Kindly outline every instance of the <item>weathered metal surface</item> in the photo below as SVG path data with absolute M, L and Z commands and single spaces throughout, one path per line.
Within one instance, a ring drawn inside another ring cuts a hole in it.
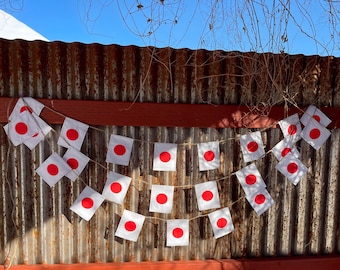
M 339 129 L 333 129 L 331 137 L 318 152 L 302 141 L 298 143 L 302 162 L 308 166 L 308 173 L 296 187 L 274 169 L 277 161 L 270 152 L 256 163 L 276 204 L 259 218 L 250 207 L 233 172 L 245 166 L 237 137 L 250 131 L 245 128 L 199 128 L 128 126 L 98 126 L 90 128 L 81 151 L 92 159 L 78 181 L 72 182 L 64 178 L 52 189 L 35 173 L 35 169 L 54 151 L 61 154 L 66 150 L 56 144 L 61 125 L 52 124 L 53 130 L 40 145 L 31 151 L 24 146 L 12 147 L 2 127 L 0 131 L 1 149 L 0 207 L 2 215 L 0 222 L 0 259 L 5 265 L 110 262 L 123 262 L 222 259 L 229 258 L 340 254 L 339 185 Z M 339 88 L 340 61 L 336 58 L 298 55 L 280 55 L 197 50 L 199 51 L 182 50 L 129 47 L 74 43 L 10 41 L 0 40 L 0 96 L 5 97 L 31 96 L 35 98 L 129 102 L 133 106 L 134 102 L 205 104 L 218 105 L 243 105 L 267 117 L 270 106 L 304 107 L 313 104 L 321 107 L 340 107 Z M 80 219 L 69 208 L 86 184 L 102 192 L 108 169 L 134 178 L 123 207 L 106 201 L 89 222 Z M 197 217 L 202 214 L 197 208 L 196 198 L 192 186 L 197 183 L 218 179 L 221 206 L 231 208 L 235 232 L 215 240 L 207 217 Z M 108 165 L 105 161 L 107 145 L 111 134 L 118 134 L 136 139 L 129 166 Z M 113 236 L 124 208 L 148 216 L 137 243 L 119 239 Z M 150 183 L 176 185 L 173 212 L 169 215 L 149 213 Z M 177 172 L 156 172 L 152 170 L 153 142 L 178 143 Z M 166 218 L 190 218 L 190 247 L 166 247 Z M 221 165 L 219 170 L 198 172 L 197 142 L 220 141 Z M 268 152 L 282 137 L 281 130 L 271 128 L 261 132 Z

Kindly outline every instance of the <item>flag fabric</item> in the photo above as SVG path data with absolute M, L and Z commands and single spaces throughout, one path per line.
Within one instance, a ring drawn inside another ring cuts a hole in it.
M 199 168 L 200 171 L 204 171 L 209 170 L 218 169 L 220 165 L 220 155 L 219 142 L 215 142 L 199 143 L 197 146 L 198 150 Z
M 167 143 L 154 143 L 154 151 L 153 166 L 153 170 L 156 171 L 176 171 L 177 149 L 177 144 Z
M 266 187 L 266 185 L 262 177 L 255 164 L 253 163 L 249 165 L 236 172 L 236 175 L 246 195 L 249 195 L 257 191 Z
M 221 237 L 230 233 L 234 230 L 234 226 L 232 220 L 232 219 L 229 208 L 227 207 L 215 211 L 208 214 L 208 217 L 210 221 L 213 230 L 214 236 L 216 239 Z
M 63 157 L 63 158 L 70 167 L 72 170 L 65 175 L 67 177 L 71 180 L 74 181 L 76 180 L 85 168 L 88 163 L 90 159 L 90 158 L 85 155 L 79 151 L 73 148 L 68 148 Z
M 17 146 L 32 138 L 34 135 L 40 132 L 40 128 L 31 113 L 27 111 L 24 111 L 18 115 L 3 127 L 5 132 L 7 133 L 7 135 L 14 146 Z
M 127 176 L 114 172 L 110 171 L 108 175 L 102 194 L 106 199 L 117 204 L 122 205 L 124 201 L 127 192 L 129 188 L 131 182 L 131 178 Z
M 27 140 L 26 139 L 23 143 L 31 150 L 37 146 L 51 130 L 52 128 L 43 120 L 36 114 L 34 113 L 32 113 L 32 115 L 40 129 L 40 131 Z
M 216 208 L 220 208 L 220 202 L 217 185 L 216 181 L 207 181 L 209 182 L 200 183 L 195 185 L 195 191 L 199 210 L 201 211 Z
M 171 220 L 167 220 L 167 235 L 166 246 L 188 246 L 189 244 L 189 220 L 185 219 L 169 219 Z
M 26 111 L 31 113 L 35 112 L 34 113 L 39 116 L 44 107 L 44 105 L 40 102 L 30 97 L 26 97 L 22 98 L 19 98 L 14 107 L 9 118 L 10 121 L 19 116 L 21 113 Z
M 241 150 L 243 154 L 244 162 L 250 162 L 258 159 L 264 155 L 265 155 L 265 153 L 262 139 L 260 130 L 249 134 L 247 134 L 240 136 L 240 140 Z
M 171 213 L 172 209 L 173 201 L 174 190 L 174 186 L 160 185 L 152 185 L 150 199 L 150 205 L 149 210 L 150 212 L 167 213 Z
M 62 146 L 66 148 L 70 148 L 71 147 L 80 150 L 86 135 L 89 127 L 88 125 L 76 120 L 66 117 L 63 123 L 60 136 L 57 143 Z
M 290 181 L 295 185 L 297 185 L 303 176 L 307 173 L 307 169 L 305 165 L 297 158 L 292 154 L 290 153 L 280 160 L 276 166 L 276 169 L 282 173 Z
M 300 132 L 301 134 L 302 129 L 299 117 L 297 113 L 279 121 L 278 123 L 280 127 L 284 137 L 290 140 L 294 143 L 301 139 Z
M 41 176 L 44 181 L 51 187 L 52 187 L 64 176 L 71 170 L 70 166 L 66 163 L 66 161 L 56 153 L 52 153 L 36 170 L 36 173 Z
M 298 150 L 294 144 L 293 141 L 287 138 L 285 138 L 282 140 L 273 147 L 271 151 L 278 160 L 280 160 L 284 157 L 289 153 L 292 153 L 295 157 L 299 158 L 300 156 L 300 154 Z
M 319 109 L 313 105 L 310 105 L 300 119 L 300 122 L 305 126 L 307 126 L 311 118 L 312 119 L 313 119 L 320 123 L 323 127 L 327 127 L 332 121 Z
M 260 189 L 258 191 L 248 195 L 246 195 L 246 198 L 252 207 L 259 216 L 263 214 L 266 211 L 274 204 L 274 200 L 273 199 L 270 195 L 266 189 Z
M 77 214 L 82 218 L 87 221 L 89 221 L 95 213 L 98 208 L 100 207 L 104 200 L 104 197 L 96 191 L 91 188 L 92 187 L 86 186 L 75 201 L 74 202 L 70 208 L 70 210 L 71 210 Z
M 138 238 L 144 222 L 146 217 L 142 215 L 128 210 L 124 210 L 116 231 L 115 236 L 128 240 L 136 242 Z
M 331 132 L 317 121 L 313 119 L 310 119 L 309 123 L 305 126 L 303 130 L 302 129 L 301 137 L 316 150 L 319 150 L 321 147 L 327 140 L 331 134 Z
M 127 166 L 129 163 L 133 144 L 134 140 L 131 138 L 126 137 L 118 135 L 112 134 L 110 137 L 110 139 L 107 152 L 106 161 L 106 162 L 111 163 L 113 163 L 119 165 L 123 165 Z

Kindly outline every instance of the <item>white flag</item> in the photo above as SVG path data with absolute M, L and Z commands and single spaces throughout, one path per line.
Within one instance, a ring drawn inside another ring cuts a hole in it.
M 280 127 L 284 137 L 289 139 L 290 140 L 294 143 L 298 141 L 301 137 L 300 134 L 302 129 L 301 126 L 300 120 L 298 114 L 296 113 L 284 119 L 279 121 L 278 123 Z
M 219 142 L 208 142 L 206 143 L 200 143 L 197 145 L 198 149 L 199 166 L 199 170 L 202 171 L 217 169 L 220 167 L 220 155 Z
M 35 114 L 39 116 L 44 107 L 44 105 L 40 102 L 30 97 L 25 97 L 23 98 L 19 98 L 14 107 L 9 118 L 10 121 L 17 117 L 23 112 L 35 113 Z
M 111 163 L 113 163 L 119 165 L 123 165 L 127 166 L 129 164 L 133 143 L 134 139 L 126 137 L 112 134 L 110 138 L 109 146 L 107 151 L 106 162 Z
M 221 237 L 230 233 L 234 230 L 234 226 L 232 220 L 229 208 L 226 207 L 215 211 L 208 214 L 209 219 L 214 233 L 214 236 L 216 239 Z
M 284 158 L 280 160 L 278 164 L 276 165 L 276 169 L 282 173 L 290 181 L 295 185 L 297 185 L 303 176 L 307 173 L 307 169 L 305 165 L 297 158 L 292 154 L 287 154 Z
M 263 214 L 266 211 L 274 204 L 274 200 L 273 199 L 270 195 L 266 189 L 261 189 L 263 190 L 258 190 L 257 192 L 247 195 L 246 194 L 246 198 L 250 204 L 259 216 Z
M 305 126 L 307 126 L 311 118 L 312 119 L 313 119 L 320 123 L 323 127 L 327 127 L 332 121 L 319 109 L 313 105 L 310 105 L 302 116 L 300 120 L 301 123 Z
M 253 163 L 236 172 L 236 175 L 246 195 L 252 194 L 258 190 L 265 188 L 266 186 L 265 182 L 264 182 L 262 177 L 255 164 Z
M 220 202 L 218 190 L 216 181 L 207 181 L 209 182 L 200 183 L 195 185 L 195 191 L 198 204 L 198 207 L 200 211 L 216 208 L 220 208 Z
M 175 219 L 171 220 L 167 220 L 167 237 L 166 246 L 188 246 L 189 244 L 189 220 L 185 219 Z
M 149 212 L 167 213 L 171 213 L 172 209 L 173 201 L 174 190 L 174 186 L 158 185 L 152 185 L 151 191 Z
M 292 140 L 285 138 L 282 140 L 273 147 L 271 151 L 278 160 L 280 160 L 284 157 L 289 153 L 292 153 L 295 157 L 299 158 L 300 157 L 300 153 L 299 152 L 295 146 Z
M 102 194 L 107 200 L 114 202 L 120 205 L 122 205 L 124 201 L 127 192 L 129 188 L 131 182 L 131 178 L 127 176 L 114 172 L 109 172 Z
M 156 171 L 176 171 L 177 149 L 177 144 L 167 143 L 154 143 L 154 149 L 153 170 Z
M 309 123 L 304 128 L 301 134 L 301 137 L 316 150 L 319 150 L 321 147 L 327 140 L 331 134 L 329 130 L 322 126 L 320 123 L 313 119 L 310 119 Z
M 262 139 L 260 130 L 249 134 L 247 134 L 240 136 L 240 138 L 241 150 L 243 154 L 244 162 L 250 162 L 256 160 L 265 155 L 265 153 Z
M 89 126 L 88 125 L 76 120 L 66 117 L 63 123 L 60 136 L 57 143 L 62 146 L 67 148 L 71 147 L 80 150 L 88 130 Z
M 36 171 L 49 186 L 52 187 L 64 176 L 68 173 L 71 169 L 67 163 L 56 153 L 52 153 L 37 169 Z
M 71 210 L 77 214 L 82 218 L 87 221 L 89 221 L 95 213 L 96 211 L 100 206 L 104 200 L 104 197 L 100 194 L 88 186 L 87 185 L 75 201 L 70 208 L 70 210 Z
M 72 170 L 65 175 L 70 179 L 70 180 L 75 181 L 79 176 L 85 168 L 88 163 L 90 159 L 90 158 L 85 155 L 79 151 L 73 148 L 68 148 L 68 149 L 64 155 L 63 158 L 66 162 L 71 168 Z
M 138 238 L 144 222 L 145 218 L 143 215 L 126 210 L 124 210 L 123 214 L 119 223 L 116 231 L 115 236 L 132 241 L 136 242 Z

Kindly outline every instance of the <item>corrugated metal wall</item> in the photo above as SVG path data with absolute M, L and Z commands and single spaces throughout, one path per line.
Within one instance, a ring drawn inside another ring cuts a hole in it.
M 308 168 L 308 175 L 295 187 L 274 169 L 277 162 L 270 152 L 256 163 L 276 204 L 260 217 L 251 209 L 237 180 L 233 173 L 244 166 L 238 141 L 233 138 L 250 131 L 246 128 L 230 129 L 111 126 L 91 128 L 81 150 L 93 160 L 79 179 L 73 183 L 65 178 L 52 189 L 35 173 L 35 169 L 54 151 L 61 154 L 66 151 L 56 144 L 61 125 L 53 125 L 55 132 L 50 133 L 44 142 L 31 151 L 24 146 L 14 147 L 9 142 L 2 128 L 0 129 L 1 147 L 0 212 L 0 261 L 6 264 L 17 264 L 144 261 L 209 259 L 250 257 L 340 254 L 339 183 L 339 148 L 340 134 L 338 129 L 333 130 L 331 137 L 318 152 L 301 140 L 298 145 L 302 155 L 301 159 Z M 78 44 L 53 43 L 0 40 L 0 95 L 7 97 L 29 96 L 39 98 L 104 100 L 139 102 L 209 104 L 243 104 L 259 111 L 271 105 L 294 106 L 340 106 L 340 60 L 332 57 L 278 55 L 214 51 L 199 51 L 164 49 Z M 69 208 L 86 184 L 101 192 L 105 183 L 108 169 L 134 178 L 123 207 L 106 201 L 89 222 L 82 221 Z M 194 190 L 184 186 L 221 178 L 219 182 L 221 205 L 231 209 L 235 231 L 227 236 L 215 240 L 207 217 L 193 218 L 206 213 L 198 211 Z M 108 166 L 105 161 L 107 144 L 112 133 L 135 138 L 130 166 Z M 147 219 L 136 243 L 115 238 L 114 233 L 124 208 L 161 219 Z M 175 205 L 171 215 L 148 213 L 150 187 L 147 183 L 181 186 L 175 189 Z M 179 143 L 177 172 L 153 172 L 152 167 L 153 142 Z M 190 247 L 166 247 L 165 218 L 190 218 Z M 222 160 L 220 169 L 199 173 L 196 143 L 219 140 Z M 261 132 L 267 151 L 283 138 L 279 129 L 269 129 Z

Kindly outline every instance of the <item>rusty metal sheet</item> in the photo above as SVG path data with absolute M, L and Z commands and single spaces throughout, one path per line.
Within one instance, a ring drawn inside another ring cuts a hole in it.
M 122 126 L 99 126 L 90 129 L 81 150 L 92 158 L 81 178 L 74 182 L 64 178 L 53 188 L 48 187 L 34 171 L 53 151 L 62 154 L 66 150 L 56 144 L 61 124 L 52 124 L 53 130 L 32 152 L 24 146 L 14 147 L 8 140 L 1 124 L 0 133 L 1 146 L 0 205 L 2 216 L 0 220 L 0 260 L 6 265 L 29 264 L 49 264 L 197 260 L 254 257 L 286 257 L 302 255 L 338 255 L 340 251 L 339 192 L 339 129 L 333 129 L 331 137 L 318 152 L 302 141 L 298 143 L 302 161 L 308 166 L 308 173 L 296 187 L 275 170 L 276 160 L 270 152 L 256 163 L 276 204 L 259 218 L 248 203 L 234 173 L 244 166 L 237 136 L 252 131 L 245 128 L 222 128 Z M 0 41 L 0 96 L 8 97 L 30 96 L 34 98 L 51 99 L 138 102 L 226 105 L 243 105 L 267 115 L 266 106 L 304 107 L 312 103 L 318 106 L 340 107 L 339 96 L 339 59 L 296 55 L 258 55 L 254 53 L 197 51 L 127 46 L 52 42 Z M 108 169 L 134 178 L 123 206 L 105 202 L 88 223 L 81 219 L 68 208 L 87 184 L 101 193 Z M 220 239 L 214 239 L 207 217 L 200 217 L 192 185 L 215 179 L 219 179 L 221 205 L 230 207 L 235 227 L 234 232 Z M 113 236 L 124 208 L 139 212 L 151 218 L 147 218 L 138 242 L 130 242 Z M 131 161 L 128 166 L 111 165 L 104 161 L 111 133 L 135 138 Z M 150 183 L 176 185 L 174 210 L 170 215 L 149 213 Z M 177 172 L 156 172 L 152 170 L 153 142 L 178 143 Z M 166 247 L 165 223 L 167 218 L 189 218 L 191 234 L 189 247 Z M 220 169 L 204 172 L 198 170 L 197 143 L 216 140 L 220 142 L 221 160 Z M 279 129 L 263 129 L 262 136 L 268 152 L 283 136 Z

